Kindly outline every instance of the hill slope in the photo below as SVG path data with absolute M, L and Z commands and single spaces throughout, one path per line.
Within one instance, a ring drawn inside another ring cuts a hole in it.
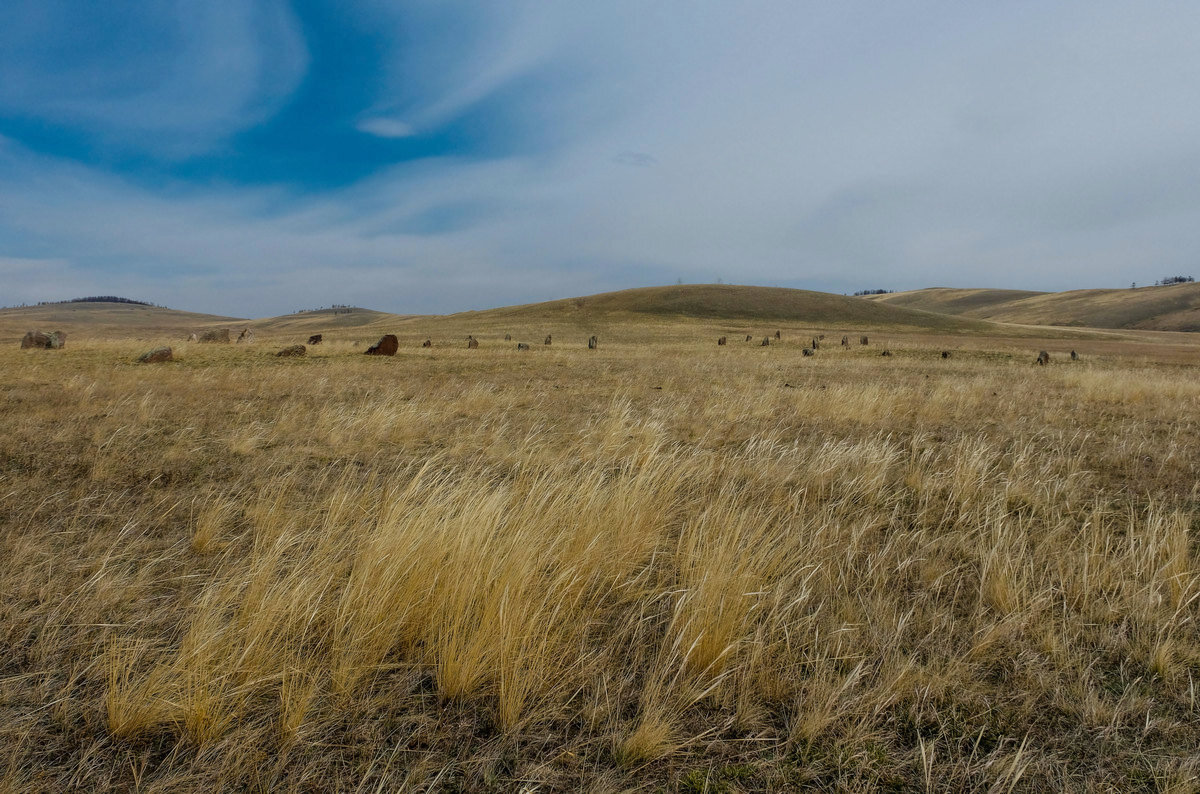
M 865 296 L 870 300 L 894 306 L 953 315 L 986 318 L 993 309 L 1023 299 L 1043 295 L 1048 293 L 1018 290 L 988 289 L 927 288 L 918 290 Z
M 1004 290 L 936 288 L 874 296 L 870 300 L 892 306 L 916 308 L 959 316 L 1009 323 L 1127 329 L 1178 331 L 1200 331 L 1200 283 L 1186 283 L 1166 286 L 1131 289 L 1096 289 L 1049 293 L 1041 293 Z
M 358 307 L 316 310 L 251 321 L 248 325 L 257 330 L 303 333 L 317 333 L 337 329 L 350 329 L 407 318 L 405 315 L 396 315 Z
M 196 330 L 221 324 L 246 322 L 237 318 L 189 312 L 147 305 L 128 303 L 85 301 L 0 309 L 0 340 L 19 339 L 27 330 L 60 331 L 67 332 L 69 345 L 72 334 L 84 333 L 94 337 L 156 337 L 189 333 Z
M 647 317 L 774 321 L 822 325 L 860 327 L 906 327 L 936 330 L 985 330 L 989 325 L 976 321 L 833 294 L 785 288 L 727 285 L 684 285 L 641 288 L 470 313 L 482 319 L 540 319 L 563 322 L 575 317 L 586 320 L 608 317 Z

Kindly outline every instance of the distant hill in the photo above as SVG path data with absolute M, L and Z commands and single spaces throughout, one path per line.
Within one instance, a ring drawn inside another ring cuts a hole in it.
M 246 324 L 257 330 L 316 333 L 332 329 L 352 329 L 398 319 L 406 319 L 407 315 L 396 315 L 358 307 L 339 307 L 307 311 L 252 321 Z
M 728 285 L 681 285 L 676 286 L 640 288 L 540 303 L 501 308 L 471 313 L 481 319 L 543 320 L 551 322 L 641 316 L 714 320 L 772 321 L 841 327 L 900 327 L 947 331 L 985 330 L 988 324 L 950 316 L 883 304 L 861 298 L 787 288 Z
M 863 296 L 869 300 L 895 306 L 939 313 L 982 318 L 987 317 L 989 310 L 1023 299 L 1048 294 L 1043 292 L 997 289 L 974 289 L 929 288 L 911 291 Z
M 71 334 L 86 333 L 93 337 L 105 338 L 138 337 L 150 338 L 168 335 L 185 335 L 195 330 L 226 324 L 246 323 L 242 319 L 176 310 L 132 302 L 87 300 L 0 309 L 0 340 L 7 341 L 20 338 L 27 330 L 60 331 L 67 332 L 69 345 Z
M 1143 329 L 1200 330 L 1200 286 L 1194 283 L 1134 290 L 1094 290 L 1065 293 L 1042 293 L 1005 290 L 967 290 L 935 289 L 857 297 L 786 288 L 711 284 L 640 288 L 545 302 L 437 316 L 398 315 L 357 307 L 335 307 L 268 318 L 246 319 L 188 312 L 130 302 L 84 301 L 0 309 L 0 344 L 18 340 L 27 330 L 59 330 L 92 338 L 184 338 L 192 332 L 224 327 L 249 327 L 267 336 L 302 340 L 312 333 L 332 333 L 335 339 L 364 341 L 379 333 L 397 333 L 407 340 L 431 337 L 458 342 L 469 333 L 517 334 L 536 340 L 547 334 L 608 332 L 622 326 L 696 321 L 717 330 L 738 328 L 759 334 L 772 326 L 843 330 L 1024 335 L 1034 332 L 1001 323 Z M 1059 335 L 1078 335 L 1084 331 L 1063 331 Z
M 1008 323 L 1057 326 L 1176 331 L 1200 331 L 1200 282 L 1132 289 L 1094 289 L 1049 293 L 1027 292 L 1010 290 L 933 288 L 868 297 L 873 302 L 896 307 L 914 308 L 957 316 Z

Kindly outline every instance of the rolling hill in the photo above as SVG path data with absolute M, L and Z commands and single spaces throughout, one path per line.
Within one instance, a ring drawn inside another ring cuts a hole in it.
M 1049 293 L 1026 292 L 1010 290 L 934 288 L 872 296 L 868 299 L 876 303 L 1007 323 L 1055 326 L 1172 331 L 1200 331 L 1200 283 L 1189 283 L 1133 289 L 1094 289 Z
M 517 321 L 532 319 L 559 322 L 644 318 L 786 322 L 813 326 L 913 328 L 942 331 L 985 331 L 989 324 L 943 314 L 939 314 L 834 294 L 787 288 L 729 285 L 682 285 L 640 288 L 567 299 L 466 313 L 453 317 L 472 316 L 481 320 L 506 319 Z
M 156 338 L 166 335 L 185 335 L 194 331 L 222 324 L 246 323 L 243 319 L 183 311 L 141 304 L 117 302 L 82 301 L 0 309 L 0 340 L 7 341 L 21 338 L 27 331 L 36 329 L 46 331 L 61 330 L 67 334 L 69 343 L 72 335 L 84 332 L 93 337 Z
M 1134 290 L 1092 290 L 1058 293 L 978 289 L 934 289 L 858 297 L 787 288 L 711 284 L 639 288 L 544 302 L 443 315 L 400 315 L 356 307 L 315 310 L 269 318 L 242 319 L 128 303 L 90 301 L 0 309 L 0 343 L 16 340 L 30 329 L 63 330 L 70 336 L 84 333 L 93 338 L 182 338 L 192 332 L 210 328 L 247 326 L 267 336 L 300 340 L 313 333 L 329 333 L 359 342 L 379 333 L 453 338 L 471 333 L 520 333 L 534 340 L 547 333 L 608 331 L 618 326 L 697 322 L 718 329 L 766 331 L 765 326 L 908 332 L 1025 335 L 1033 331 L 1005 324 L 1161 330 L 1200 330 L 1200 285 L 1190 284 Z M 1055 333 L 1078 336 L 1083 330 L 1063 331 Z
M 314 333 L 337 329 L 350 329 L 403 319 L 407 319 L 408 315 L 398 315 L 357 307 L 344 307 L 335 309 L 324 309 L 307 311 L 271 318 L 250 321 L 246 324 L 257 330 L 299 333 Z

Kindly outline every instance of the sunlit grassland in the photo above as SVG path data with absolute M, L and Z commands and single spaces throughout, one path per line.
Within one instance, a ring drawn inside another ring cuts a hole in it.
M 147 366 L 131 363 L 147 342 L 77 342 L 60 351 L 0 351 L 0 790 L 129 787 L 149 791 L 216 789 L 722 791 L 821 789 L 1194 791 L 1200 783 L 1200 547 L 1200 374 L 1182 341 L 1157 358 L 1152 343 L 1059 341 L 1051 367 L 1031 366 L 1040 343 L 869 332 L 873 344 L 842 349 L 832 328 L 813 358 L 799 352 L 818 329 L 786 329 L 782 344 L 764 348 L 729 330 L 664 322 L 605 326 L 595 352 L 572 327 L 479 333 L 481 349 L 466 350 L 457 325 L 406 329 L 395 359 L 359 355 L 370 334 L 354 329 L 298 359 L 275 359 L 276 340 L 225 346 L 176 344 L 177 362 Z M 1077 344 L 1096 349 L 1074 363 L 1061 354 Z

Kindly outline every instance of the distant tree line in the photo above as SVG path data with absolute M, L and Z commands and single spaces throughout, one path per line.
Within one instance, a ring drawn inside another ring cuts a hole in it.
M 349 314 L 353 312 L 355 307 L 349 305 L 337 304 L 333 304 L 327 307 L 319 307 L 311 309 L 299 309 L 293 312 L 297 314 L 309 312 L 330 311 L 334 314 Z
M 854 296 L 860 296 L 884 294 L 889 294 L 895 292 L 895 290 L 881 289 L 871 289 L 867 290 L 862 290 L 854 292 Z
M 1191 276 L 1184 276 L 1180 275 L 1178 276 L 1173 276 L 1161 279 L 1159 282 L 1156 282 L 1156 286 L 1160 285 L 1164 286 L 1169 285 L 1194 282 L 1194 278 Z
M 41 301 L 36 305 L 55 305 L 68 303 L 87 302 L 120 303 L 150 306 L 156 306 L 156 304 L 117 296 L 90 296 L 58 301 Z

